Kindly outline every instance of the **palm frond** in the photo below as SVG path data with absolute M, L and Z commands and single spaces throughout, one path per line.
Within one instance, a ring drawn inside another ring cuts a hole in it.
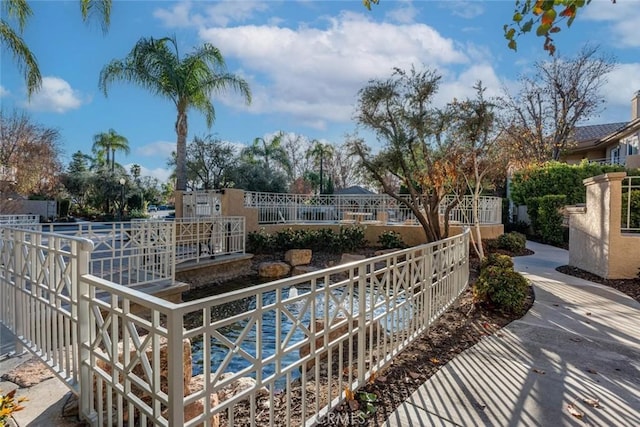
M 111 14 L 112 0 L 80 0 L 81 13 L 84 21 L 88 21 L 94 13 L 100 16 L 100 21 L 103 32 L 107 32 L 110 26 L 110 18 Z
M 24 75 L 27 85 L 27 93 L 29 97 L 42 86 L 42 77 L 35 57 L 21 37 L 4 21 L 0 21 L 0 40 L 9 48 L 18 64 L 19 68 L 24 70 Z
M 27 21 L 32 15 L 32 10 L 26 0 L 3 0 L 2 3 L 2 8 L 6 10 L 6 14 L 8 17 L 16 19 L 18 23 L 18 27 L 21 33 L 23 31 L 26 25 Z

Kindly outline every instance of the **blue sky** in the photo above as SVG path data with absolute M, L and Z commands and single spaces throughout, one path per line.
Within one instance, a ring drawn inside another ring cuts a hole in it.
M 189 113 L 189 136 L 210 134 L 235 144 L 249 144 L 256 137 L 283 131 L 340 144 L 346 133 L 357 129 L 352 119 L 357 93 L 370 79 L 388 77 L 394 67 L 426 66 L 437 70 L 444 77 L 435 102 L 442 105 L 454 98 L 473 97 L 472 85 L 480 78 L 491 94 L 498 94 L 502 87 L 515 88 L 519 73 L 526 73 L 534 61 L 547 58 L 541 47 L 543 40 L 532 35 L 519 40 L 518 53 L 507 49 L 502 28 L 513 13 L 513 1 L 383 1 L 368 12 L 359 0 L 345 1 L 127 1 L 113 1 L 111 29 L 104 35 L 97 21 L 86 24 L 81 21 L 78 1 L 30 1 L 34 13 L 23 36 L 37 57 L 44 80 L 42 90 L 27 102 L 24 80 L 11 58 L 3 49 L 0 82 L 0 101 L 4 109 L 27 109 L 36 122 L 60 129 L 65 165 L 77 149 L 89 154 L 94 135 L 112 128 L 129 139 L 131 154 L 118 154 L 116 160 L 127 167 L 136 162 L 142 166 L 142 173 L 165 180 L 169 174 L 166 162 L 175 144 L 175 110 L 171 102 L 124 83 L 113 84 L 106 99 L 98 89 L 98 74 L 109 60 L 124 57 L 140 37 L 175 35 L 183 53 L 206 41 L 221 49 L 230 71 L 246 78 L 252 89 L 254 102 L 248 107 L 235 95 L 214 98 L 217 120 L 209 131 L 202 116 L 195 112 Z M 640 42 L 640 1 L 626 0 L 614 5 L 608 0 L 593 0 L 569 31 L 563 29 L 556 39 L 560 55 L 572 55 L 586 42 L 600 44 L 602 51 L 615 55 L 620 66 L 611 74 L 605 92 L 605 110 L 593 123 L 629 120 L 631 96 L 640 88 Z

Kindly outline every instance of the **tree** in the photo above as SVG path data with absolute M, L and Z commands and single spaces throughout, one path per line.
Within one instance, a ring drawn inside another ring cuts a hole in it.
M 109 165 L 113 173 L 115 169 L 115 155 L 116 151 L 121 151 L 128 155 L 131 152 L 127 138 L 115 132 L 114 128 L 107 131 L 97 134 L 94 137 L 93 150 L 99 159 L 104 155 L 106 155 L 106 161 L 108 167 Z
M 80 151 L 74 153 L 65 173 L 62 178 L 62 182 L 68 193 L 74 205 L 73 211 L 81 213 L 84 212 L 88 205 L 89 196 L 91 191 L 91 180 L 92 174 L 89 165 L 89 157 Z
M 324 184 L 324 164 L 325 160 L 329 161 L 334 153 L 334 149 L 331 144 L 323 143 L 317 140 L 313 140 L 311 147 L 307 153 L 307 157 L 313 159 L 314 163 L 319 166 L 319 194 L 324 194 L 325 187 Z
M 591 2 L 591 0 L 516 0 L 512 22 L 504 25 L 504 34 L 510 49 L 517 50 L 517 38 L 530 32 L 535 28 L 536 30 L 536 35 L 545 39 L 543 46 L 544 50 L 548 51 L 550 55 L 554 55 L 556 49 L 554 41 L 550 35 L 561 32 L 561 21 L 566 20 L 567 29 L 571 26 L 580 10 Z M 615 4 L 617 0 L 610 0 Z
M 192 142 L 187 146 L 187 164 L 188 174 L 191 180 L 197 182 L 202 189 L 206 190 L 222 188 L 228 186 L 228 175 L 235 163 L 236 159 L 233 146 L 218 139 L 214 139 L 210 134 L 202 138 L 196 136 Z
M 591 0 L 516 0 L 512 21 L 504 26 L 504 35 L 507 40 L 509 49 L 517 50 L 517 38 L 530 32 L 535 27 L 537 36 L 545 38 L 544 48 L 550 55 L 554 55 L 556 49 L 551 34 L 555 34 L 561 31 L 560 22 L 566 19 L 567 29 L 571 26 L 578 13 L 582 8 L 591 3 Z M 362 0 L 365 7 L 370 11 L 373 4 L 379 4 L 379 0 Z M 610 0 L 615 4 L 617 0 Z M 463 2 L 460 7 L 465 7 Z
M 15 192 L 25 196 L 37 194 L 52 197 L 56 196 L 60 174 L 62 166 L 59 160 L 59 133 L 56 129 L 45 127 L 33 122 L 27 114 L 14 112 L 10 116 L 0 109 L 0 192 Z
M 447 112 L 431 107 L 431 101 L 438 88 L 440 76 L 431 70 L 417 71 L 413 68 L 410 73 L 397 69 L 388 80 L 373 80 L 359 92 L 355 118 L 359 124 L 373 131 L 383 146 L 375 156 L 361 138 L 354 138 L 350 141 L 351 151 L 359 156 L 361 165 L 386 193 L 410 209 L 423 228 L 428 241 L 436 241 L 448 235 L 448 215 L 453 203 L 446 207 L 443 220 L 444 230 L 440 225 L 439 207 L 444 196 L 459 185 L 457 174 L 459 153 L 448 132 L 451 120 Z M 405 198 L 395 186 L 390 185 L 389 174 L 396 177 L 409 194 Z
M 19 68 L 24 70 L 24 76 L 27 88 L 27 93 L 29 97 L 41 87 L 42 81 L 41 73 L 36 60 L 35 56 L 21 37 L 21 34 L 26 26 L 28 20 L 32 15 L 32 10 L 26 0 L 3 0 L 1 6 L 3 13 L 3 17 L 0 21 L 0 38 L 3 50 L 6 49 L 12 53 Z M 108 29 L 110 22 L 110 15 L 112 0 L 80 0 L 81 11 L 83 20 L 87 20 L 95 10 L 102 16 L 102 24 L 104 32 Z M 17 26 L 17 30 L 12 26 L 10 21 L 14 21 Z
M 244 149 L 243 156 L 254 161 L 256 157 L 262 158 L 264 167 L 268 170 L 276 166 L 288 176 L 291 176 L 291 165 L 286 151 L 282 144 L 284 133 L 280 131 L 276 134 L 268 141 L 261 137 L 255 138 L 252 145 Z
M 602 91 L 607 75 L 615 66 L 612 59 L 598 54 L 598 48 L 586 46 L 575 58 L 566 59 L 556 56 L 550 61 L 543 62 L 539 61 L 534 64 L 534 74 L 521 77 L 521 90 L 513 97 L 506 89 L 503 101 L 506 114 L 503 129 L 512 139 L 523 155 L 535 161 L 543 162 L 551 159 L 558 160 L 570 141 L 577 123 L 595 116 L 600 110 L 604 102 Z
M 365 182 L 362 172 L 359 166 L 357 157 L 350 152 L 350 148 L 348 144 L 344 143 L 344 144 L 334 147 L 334 151 L 329 160 L 332 179 L 336 189 L 343 189 L 351 186 L 364 184 Z M 347 136 L 347 140 L 354 139 L 350 136 Z
M 155 39 L 151 37 L 140 39 L 126 57 L 121 60 L 113 60 L 102 69 L 99 80 L 99 86 L 105 95 L 111 83 L 115 81 L 122 81 L 138 85 L 159 96 L 170 99 L 175 105 L 177 112 L 175 127 L 177 136 L 176 181 L 176 191 L 186 191 L 187 174 L 186 165 L 186 143 L 188 131 L 187 112 L 192 108 L 204 114 L 207 125 L 211 127 L 215 119 L 215 110 L 211 100 L 212 96 L 233 89 L 239 92 L 249 105 L 251 98 L 251 93 L 247 82 L 241 78 L 227 72 L 224 59 L 219 49 L 208 43 L 204 44 L 185 56 L 180 56 L 175 38 L 167 38 Z
M 463 155 L 461 159 L 461 175 L 464 179 L 472 195 L 472 216 L 471 220 L 476 231 L 473 242 L 480 259 L 484 259 L 484 254 L 480 226 L 479 202 L 487 176 L 492 172 L 498 169 L 504 170 L 506 166 L 505 158 L 500 153 L 497 136 L 496 104 L 486 99 L 484 95 L 485 89 L 479 81 L 474 87 L 476 91 L 476 98 L 472 100 L 468 99 L 462 102 L 453 102 L 450 107 L 455 118 L 454 133 Z

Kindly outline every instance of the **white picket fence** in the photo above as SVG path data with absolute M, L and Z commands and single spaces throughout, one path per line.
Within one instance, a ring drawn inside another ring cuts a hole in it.
M 182 304 L 170 303 L 89 273 L 94 243 L 90 239 L 2 226 L 0 244 L 0 293 L 1 299 L 0 322 L 13 331 L 23 346 L 39 356 L 80 396 L 81 417 L 94 425 L 210 426 L 219 417 L 228 425 L 307 425 L 316 423 L 345 399 L 344 389 L 358 389 L 433 323 L 468 285 L 468 232 L 441 241 L 369 259 Z M 253 377 L 254 384 L 235 396 L 224 398 L 222 390 L 240 378 Z M 191 383 L 193 373 L 200 374 L 200 388 Z

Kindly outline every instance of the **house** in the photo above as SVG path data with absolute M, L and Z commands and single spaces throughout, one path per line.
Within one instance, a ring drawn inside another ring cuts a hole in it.
M 640 90 L 634 94 L 631 104 L 631 121 L 575 127 L 574 140 L 563 159 L 568 163 L 574 164 L 586 159 L 592 162 L 623 165 L 629 168 L 640 168 Z

